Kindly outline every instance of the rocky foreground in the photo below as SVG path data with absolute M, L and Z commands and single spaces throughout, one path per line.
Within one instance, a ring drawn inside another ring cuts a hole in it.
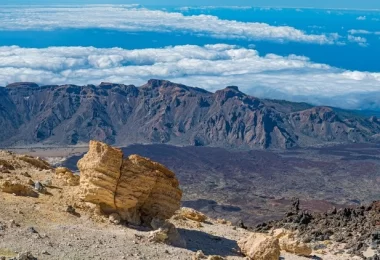
M 126 159 L 120 150 L 98 142 L 91 142 L 89 151 L 78 163 L 81 174 L 79 177 L 66 168 L 53 168 L 42 159 L 0 151 L 0 259 L 195 259 L 242 259 L 267 260 L 312 258 L 317 259 L 361 259 L 375 255 L 378 241 L 375 230 L 379 207 L 375 204 L 360 211 L 355 210 L 335 211 L 318 218 L 299 210 L 298 206 L 281 222 L 271 222 L 259 226 L 255 232 L 248 231 L 242 222 L 239 226 L 234 226 L 228 221 L 221 219 L 211 219 L 201 213 L 189 208 L 180 208 L 182 192 L 175 174 L 162 165 L 137 155 L 131 155 Z M 332 232 L 320 235 L 315 230 L 319 224 L 323 228 L 333 224 Z M 362 242 L 360 249 L 355 241 Z M 338 235 L 342 235 L 343 239 L 338 239 Z

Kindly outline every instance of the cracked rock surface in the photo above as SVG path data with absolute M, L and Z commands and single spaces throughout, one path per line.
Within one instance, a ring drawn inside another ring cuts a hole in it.
M 77 163 L 81 173 L 80 188 L 80 195 L 83 201 L 93 203 L 99 205 L 102 211 L 107 214 L 118 213 L 124 221 L 137 225 L 143 223 L 149 224 L 153 218 L 167 219 L 174 215 L 174 212 L 180 208 L 180 203 L 182 196 L 182 192 L 179 188 L 179 183 L 175 174 L 159 163 L 153 162 L 146 158 L 136 155 L 132 155 L 127 158 L 123 158 L 123 154 L 121 150 L 96 141 L 91 141 L 88 153 Z

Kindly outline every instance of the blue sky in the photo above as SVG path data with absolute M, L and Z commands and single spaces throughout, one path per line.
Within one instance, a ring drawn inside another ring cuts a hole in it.
M 254 96 L 307 102 L 318 105 L 327 105 L 353 109 L 380 109 L 380 10 L 338 10 L 291 8 L 258 8 L 246 7 L 248 2 L 233 1 L 234 7 L 215 7 L 215 1 L 201 2 L 209 7 L 193 6 L 196 2 L 187 3 L 181 0 L 181 6 L 174 6 L 168 1 L 165 6 L 146 5 L 154 1 L 138 2 L 145 5 L 80 5 L 54 6 L 33 0 L 34 5 L 14 5 L 20 1 L 12 1 L 10 5 L 0 7 L 0 87 L 18 81 L 31 81 L 41 84 L 98 84 L 103 81 L 119 83 L 141 85 L 151 78 L 165 79 L 214 91 L 229 85 L 237 85 L 243 91 Z M 376 8 L 376 3 L 369 1 L 345 1 L 344 7 L 357 3 L 357 9 Z M 231 5 L 230 1 L 217 1 L 221 5 Z M 287 1 L 288 5 L 298 5 L 297 2 Z M 272 1 L 271 5 L 278 6 L 279 1 Z M 329 1 L 337 6 L 343 2 Z
M 52 4 L 56 3 L 65 4 L 90 4 L 94 3 L 99 4 L 127 4 L 136 3 L 144 5 L 173 5 L 182 6 L 189 5 L 193 6 L 200 5 L 204 6 L 206 5 L 219 6 L 230 5 L 237 6 L 235 5 L 246 6 L 270 6 L 293 7 L 305 7 L 328 8 L 347 8 L 370 9 L 380 9 L 380 1 L 376 0 L 364 0 L 360 1 L 356 0 L 320 0 L 316 1 L 294 0 L 289 0 L 285 1 L 281 0 L 159 0 L 161 1 L 153 0 L 142 0 L 138 1 L 128 0 L 78 0 L 80 1 L 68 0 L 14 0 L 6 3 L 9 4 L 16 4 L 20 3 L 35 4 Z

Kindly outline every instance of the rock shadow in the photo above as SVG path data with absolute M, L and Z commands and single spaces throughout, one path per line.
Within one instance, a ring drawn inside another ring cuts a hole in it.
M 191 230 L 180 228 L 177 229 L 183 239 L 185 239 L 186 243 L 186 249 L 196 252 L 201 249 L 205 255 L 218 255 L 223 257 L 232 256 L 242 256 L 236 241 L 232 240 L 222 237 L 216 236 L 206 233 L 202 231 L 195 230 Z
M 78 155 L 75 155 L 68 158 L 63 162 L 61 166 L 64 167 L 65 167 L 75 172 L 79 171 L 78 167 L 77 166 L 78 161 L 83 157 L 85 153 L 82 154 Z

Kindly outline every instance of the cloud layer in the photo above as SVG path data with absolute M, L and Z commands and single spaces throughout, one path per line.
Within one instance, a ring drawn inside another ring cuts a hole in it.
M 317 104 L 336 106 L 347 108 L 380 108 L 380 73 L 373 73 L 343 70 L 326 65 L 311 62 L 308 58 L 292 55 L 284 57 L 271 54 L 260 56 L 257 50 L 222 44 L 201 46 L 188 45 L 154 49 L 127 50 L 118 48 L 102 49 L 91 47 L 53 47 L 42 49 L 21 48 L 16 46 L 0 47 L 0 85 L 21 81 L 30 81 L 42 84 L 98 84 L 103 81 L 139 85 L 144 83 L 151 78 L 160 78 L 203 88 L 214 91 L 229 85 L 237 85 L 246 93 L 262 97 L 311 102 Z
M 348 32 L 353 35 L 361 35 L 359 34 L 364 35 L 380 35 L 380 31 L 370 31 L 361 29 L 357 30 L 358 29 L 351 29 L 353 30 L 349 30 Z
M 94 6 L 38 7 L 8 7 L 2 6 L 0 10 L 0 30 L 50 30 L 64 28 L 96 28 L 113 29 L 127 31 L 144 31 L 167 32 L 178 31 L 198 34 L 202 35 L 206 34 L 213 37 L 233 39 L 264 40 L 268 40 L 282 42 L 286 41 L 310 43 L 323 44 L 332 44 L 338 41 L 339 36 L 336 34 L 322 34 L 318 35 L 308 34 L 295 28 L 287 26 L 272 26 L 266 23 L 246 22 L 219 19 L 218 17 L 209 15 L 197 15 L 187 16 L 180 13 L 172 12 L 167 12 L 160 10 L 150 10 L 133 6 L 120 6 L 110 5 L 98 6 Z

